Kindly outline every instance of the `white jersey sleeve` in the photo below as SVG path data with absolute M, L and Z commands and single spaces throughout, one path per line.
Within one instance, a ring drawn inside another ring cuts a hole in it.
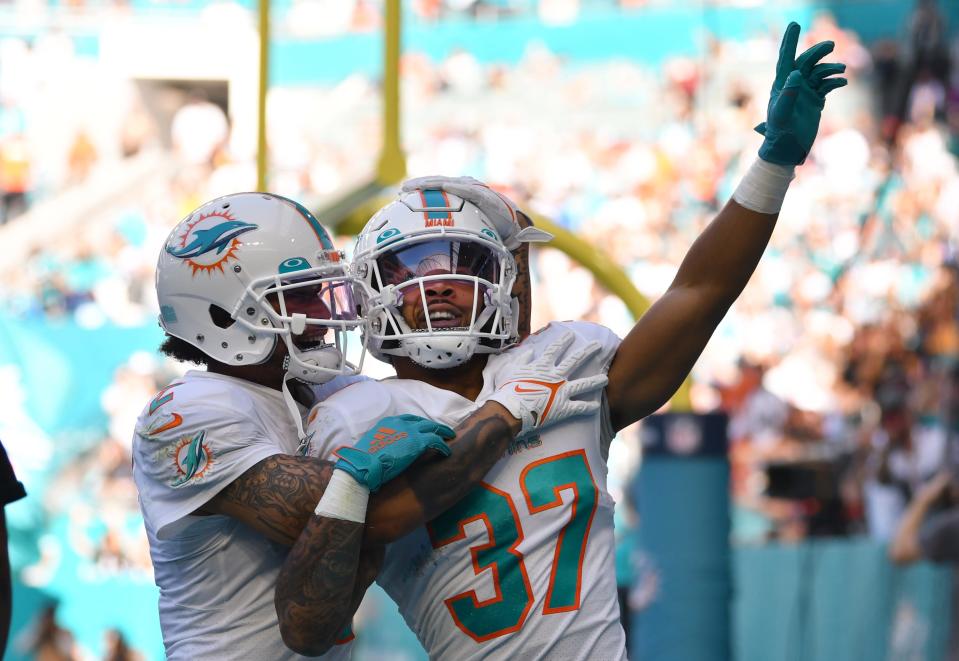
M 354 445 L 358 439 L 384 417 L 397 414 L 396 405 L 390 389 L 373 380 L 364 380 L 352 383 L 349 387 L 343 388 L 314 406 L 308 416 L 306 432 L 309 442 L 309 454 L 324 459 L 337 459 L 331 454 L 340 447 Z
M 267 412 L 261 410 L 245 390 L 212 378 L 188 378 L 172 383 L 157 394 L 138 418 L 133 448 L 134 465 L 143 513 L 147 524 L 161 540 L 173 534 L 184 519 L 259 461 L 275 454 L 292 452 L 290 440 L 282 437 L 275 422 L 264 419 Z

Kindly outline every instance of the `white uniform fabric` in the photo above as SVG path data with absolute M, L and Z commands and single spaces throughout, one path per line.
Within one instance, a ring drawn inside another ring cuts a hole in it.
M 214 659 L 218 661 L 260 659 L 302 659 L 282 643 L 273 602 L 275 582 L 288 550 L 227 515 L 197 516 L 190 514 L 258 462 L 275 454 L 296 454 L 298 447 L 297 432 L 281 392 L 243 380 L 201 371 L 191 371 L 162 390 L 140 414 L 133 440 L 134 474 L 150 546 L 156 584 L 160 588 L 159 613 L 166 654 L 170 660 Z M 356 379 L 338 379 L 317 389 L 317 396 L 324 397 Z M 335 646 L 324 659 L 349 659 L 349 643 Z
M 614 567 L 613 502 L 606 488 L 606 457 L 613 433 L 605 404 L 597 414 L 570 419 L 522 442 L 515 442 L 470 495 L 432 523 L 389 546 L 378 582 L 388 592 L 432 659 L 546 659 L 614 661 L 625 658 L 625 637 L 620 623 Z M 412 413 L 454 426 L 472 411 L 474 403 L 454 393 L 414 380 L 391 379 L 359 383 L 344 389 L 314 408 L 311 427 L 323 432 L 324 444 L 314 443 L 322 457 L 387 415 Z M 609 329 L 586 322 L 555 322 L 523 343 L 522 348 L 544 348 L 568 329 L 576 334 L 571 352 L 596 339 L 604 349 L 573 377 L 606 372 L 620 341 Z M 491 356 L 484 372 L 483 398 L 502 382 L 513 351 Z

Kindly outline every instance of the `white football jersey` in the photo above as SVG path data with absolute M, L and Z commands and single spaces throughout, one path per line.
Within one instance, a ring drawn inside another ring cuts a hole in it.
M 620 623 L 614 567 L 613 502 L 606 488 L 608 447 L 613 435 L 605 402 L 597 414 L 572 418 L 523 441 L 514 442 L 477 487 L 459 503 L 425 527 L 390 545 L 378 581 L 396 602 L 405 619 L 433 659 L 582 659 L 610 661 L 625 659 L 625 637 Z M 416 380 L 390 379 L 354 384 L 313 408 L 311 426 L 327 443 L 313 442 L 325 454 L 351 442 L 384 416 L 411 413 L 455 426 L 475 408 L 474 403 L 456 394 Z M 577 336 L 570 352 L 596 339 L 604 349 L 574 376 L 606 373 L 620 341 L 608 328 L 581 322 L 552 323 L 517 348 L 489 358 L 479 399 L 484 399 L 505 379 L 516 350 L 542 350 L 567 330 Z
M 191 514 L 260 460 L 276 454 L 294 454 L 298 448 L 298 434 L 281 392 L 243 380 L 202 371 L 191 371 L 161 390 L 140 414 L 133 440 L 134 474 L 150 546 L 156 584 L 160 588 L 159 613 L 166 654 L 170 660 L 227 659 L 303 659 L 283 645 L 273 601 L 276 579 L 288 550 L 229 516 L 196 516 Z M 325 659 L 349 659 L 349 644 L 335 646 Z M 323 387 L 330 393 L 352 381 L 340 381 Z

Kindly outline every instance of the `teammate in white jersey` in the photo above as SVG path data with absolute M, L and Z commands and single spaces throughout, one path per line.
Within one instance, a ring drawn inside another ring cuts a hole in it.
M 456 493 L 441 494 L 425 503 L 400 481 L 389 482 L 427 449 L 448 456 L 451 428 L 409 415 L 383 418 L 347 440 L 336 464 L 308 456 L 310 444 L 323 435 L 322 427 L 304 436 L 302 417 L 312 403 L 356 380 L 345 360 L 346 331 L 357 323 L 345 262 L 315 218 L 298 204 L 277 196 L 252 193 L 226 196 L 201 206 L 174 229 L 160 256 L 156 278 L 162 325 L 169 335 L 162 350 L 175 358 L 208 366 L 206 371 L 192 371 L 162 389 L 140 414 L 134 439 L 134 474 L 140 495 L 160 597 L 160 620 L 169 659 L 300 659 L 283 643 L 273 604 L 275 582 L 284 557 L 311 520 L 311 549 L 324 548 L 314 560 L 326 580 L 346 587 L 327 602 L 339 634 L 347 623 L 339 613 L 352 613 L 372 575 L 366 567 L 377 563 L 355 558 L 365 583 L 354 591 L 355 572 L 340 581 L 337 571 L 340 548 L 362 534 L 369 494 L 388 482 L 383 494 L 370 500 L 368 538 L 378 546 L 416 527 L 455 501 Z M 520 428 L 520 421 L 494 402 L 457 426 L 456 455 L 466 465 L 450 477 L 468 486 L 469 464 L 489 466 L 488 451 L 504 447 Z M 425 481 L 452 471 L 435 462 L 416 468 Z M 349 635 L 343 634 L 328 658 L 347 658 Z M 326 645 L 305 650 L 314 655 L 325 650 Z M 569 414 L 589 409 L 570 405 Z
M 612 503 L 606 489 L 605 453 L 613 433 L 661 407 L 682 382 L 726 311 L 745 286 L 768 241 L 796 165 L 803 162 L 815 138 L 826 93 L 845 84 L 842 64 L 818 64 L 834 47 L 825 41 L 796 57 L 799 27 L 792 23 L 784 36 L 766 120 L 756 129 L 766 137 L 756 161 L 728 203 L 691 247 L 667 293 L 651 307 L 622 342 L 601 326 L 574 322 L 553 323 L 518 347 L 503 352 L 518 337 L 510 331 L 509 279 L 515 267 L 506 248 L 527 230 L 518 229 L 516 206 L 473 179 L 434 177 L 408 181 L 400 198 L 373 217 L 358 238 L 353 270 L 365 281 L 361 296 L 368 350 L 393 364 L 399 378 L 355 384 L 314 408 L 315 421 L 340 443 L 373 417 L 399 411 L 418 412 L 449 424 L 471 410 L 473 401 L 508 391 L 531 397 L 560 386 L 516 367 L 542 357 L 542 347 L 557 336 L 572 331 L 572 349 L 597 340 L 601 346 L 578 376 L 609 374 L 606 389 L 589 397 L 599 406 L 592 416 L 569 419 L 537 433 L 524 432 L 469 495 L 426 527 L 389 546 L 379 578 L 430 655 L 439 659 L 625 659 L 625 641 L 619 618 L 613 559 Z M 310 559 L 306 553 L 289 557 L 280 575 L 296 576 Z M 285 606 L 278 590 L 278 609 L 283 626 Z

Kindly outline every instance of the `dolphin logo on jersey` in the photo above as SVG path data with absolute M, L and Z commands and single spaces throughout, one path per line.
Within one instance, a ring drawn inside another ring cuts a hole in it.
M 172 487 L 178 487 L 195 478 L 201 478 L 213 462 L 212 453 L 205 442 L 205 431 L 201 431 L 191 437 L 185 437 L 173 450 L 172 456 L 178 476 L 170 483 Z
M 193 276 L 201 270 L 211 275 L 214 270 L 224 273 L 223 265 L 236 257 L 240 242 L 237 238 L 245 233 L 258 229 L 257 225 L 238 220 L 225 210 L 218 210 L 211 213 L 201 215 L 197 218 L 184 221 L 185 229 L 178 240 L 166 245 L 165 250 L 171 256 L 181 260 L 191 267 Z
M 168 253 L 177 258 L 185 259 L 199 256 L 215 250 L 217 255 L 221 254 L 233 240 L 244 233 L 258 228 L 257 225 L 234 220 L 230 220 L 216 225 L 208 229 L 201 229 L 193 233 L 193 239 L 189 244 L 179 248 L 174 248 L 168 245 L 166 249 Z

